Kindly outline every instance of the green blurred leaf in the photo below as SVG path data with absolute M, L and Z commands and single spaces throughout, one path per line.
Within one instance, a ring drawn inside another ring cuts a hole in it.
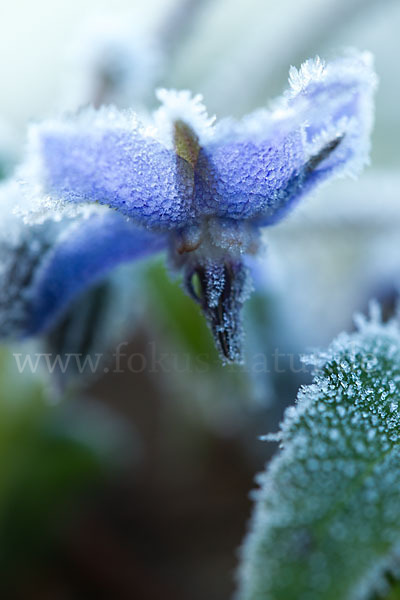
M 56 404 L 50 401 L 48 384 L 37 374 L 18 371 L 13 355 L 7 348 L 0 348 L 0 569 L 3 575 L 12 573 L 19 569 L 24 562 L 38 559 L 61 524 L 60 517 L 67 506 L 83 493 L 101 481 L 115 461 L 120 450 L 126 439 L 117 422 L 88 402 L 77 402 L 72 399 Z

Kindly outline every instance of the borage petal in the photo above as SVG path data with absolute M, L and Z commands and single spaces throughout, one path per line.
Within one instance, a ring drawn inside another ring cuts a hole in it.
M 201 150 L 196 170 L 196 200 L 200 209 L 209 214 L 236 219 L 256 219 L 261 226 L 271 224 L 283 216 L 303 194 L 331 175 L 357 174 L 368 161 L 373 109 L 373 94 L 376 84 L 369 53 L 363 53 L 330 63 L 326 66 L 319 60 L 309 61 L 299 70 L 291 69 L 291 90 L 286 93 L 273 112 L 259 111 L 237 123 L 223 122 L 217 125 L 215 139 Z
M 31 135 L 33 153 L 37 152 L 40 159 L 44 189 L 64 201 L 73 203 L 94 202 L 107 205 L 134 219 L 137 223 L 149 227 L 169 229 L 181 226 L 193 219 L 193 170 L 189 164 L 153 137 L 150 132 L 140 126 L 133 114 L 117 112 L 111 108 L 98 111 L 88 109 L 76 117 L 56 122 L 46 122 L 33 128 Z
M 118 264 L 143 258 L 162 249 L 166 245 L 164 237 L 136 227 L 116 212 L 107 212 L 103 214 L 96 214 L 69 227 L 55 246 L 45 257 L 36 274 L 32 287 L 30 302 L 29 324 L 27 326 L 26 335 L 34 335 L 45 331 L 60 317 L 70 304 L 74 300 L 84 291 L 107 275 Z

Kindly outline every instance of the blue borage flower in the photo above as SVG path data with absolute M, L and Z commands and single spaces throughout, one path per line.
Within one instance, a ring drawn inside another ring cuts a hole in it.
M 259 246 L 259 229 L 279 221 L 302 196 L 333 175 L 356 175 L 368 161 L 373 110 L 373 94 L 376 84 L 370 53 L 354 53 L 326 65 L 319 58 L 308 61 L 298 70 L 292 67 L 290 71 L 290 89 L 276 102 L 272 110 L 259 110 L 239 121 L 225 119 L 216 124 L 208 116 L 199 96 L 192 97 L 189 92 L 159 90 L 158 97 L 162 104 L 152 117 L 141 123 L 132 112 L 120 112 L 113 108 L 88 109 L 73 117 L 43 123 L 34 127 L 31 136 L 31 153 L 42 206 L 46 195 L 47 206 L 75 208 L 77 215 L 83 205 L 105 205 L 114 210 L 96 212 L 70 227 L 48 254 L 36 275 L 26 333 L 37 334 L 49 326 L 75 296 L 121 261 L 132 260 L 164 246 L 168 248 L 171 264 L 183 271 L 185 289 L 199 304 L 210 325 L 222 357 L 227 361 L 241 361 L 241 308 L 251 289 L 248 271 L 244 263 L 244 255 L 256 253 Z

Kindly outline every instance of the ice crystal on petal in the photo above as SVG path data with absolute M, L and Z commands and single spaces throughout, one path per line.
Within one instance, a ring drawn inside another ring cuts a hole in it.
M 318 56 L 313 59 L 309 59 L 302 64 L 299 70 L 294 66 L 290 66 L 289 74 L 290 94 L 293 96 L 303 91 L 311 81 L 319 81 L 323 78 L 325 69 L 325 62 Z
M 174 123 L 179 120 L 187 124 L 195 131 L 202 145 L 212 138 L 214 132 L 213 127 L 216 117 L 209 117 L 201 93 L 194 96 L 187 90 L 168 90 L 160 87 L 155 94 L 161 103 L 161 107 L 155 111 L 154 120 L 160 139 L 168 146 L 172 148 L 173 144 L 172 128 Z
M 240 572 L 240 590 L 238 596 L 241 600 L 258 600 L 269 598 L 276 600 L 338 600 L 367 600 L 375 590 L 388 588 L 387 573 L 391 571 L 398 577 L 395 566 L 399 558 L 400 538 L 400 476 L 398 466 L 400 451 L 399 441 L 400 415 L 397 409 L 400 398 L 400 332 L 398 323 L 382 324 L 377 309 L 372 308 L 372 318 L 359 321 L 360 329 L 351 335 L 341 334 L 324 353 L 315 354 L 311 359 L 314 369 L 314 382 L 299 391 L 296 407 L 287 410 L 279 434 L 267 437 L 281 442 L 282 450 L 258 479 L 260 487 L 256 494 L 256 506 L 250 530 L 242 551 L 243 562 Z

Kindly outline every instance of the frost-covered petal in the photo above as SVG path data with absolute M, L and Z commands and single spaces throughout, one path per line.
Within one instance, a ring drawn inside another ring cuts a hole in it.
M 258 140 L 252 136 L 241 135 L 237 136 L 230 134 L 222 141 L 216 141 L 201 149 L 195 173 L 196 201 L 201 211 L 214 216 L 242 219 L 254 218 L 277 208 L 282 202 L 282 198 L 286 196 L 287 187 L 294 177 L 298 177 L 305 161 L 301 130 L 297 129 L 292 133 L 282 134 L 271 128 L 266 140 Z
M 291 90 L 284 95 L 272 112 L 260 111 L 249 116 L 239 123 L 222 122 L 216 129 L 215 137 L 200 152 L 196 170 L 196 201 L 206 213 L 240 219 L 258 219 L 263 225 L 277 221 L 306 192 L 331 175 L 356 175 L 369 160 L 369 140 L 372 124 L 373 94 L 376 82 L 369 53 L 355 54 L 327 65 L 318 60 L 308 62 L 298 71 L 290 70 Z
M 68 306 L 74 300 L 84 291 L 103 278 L 117 265 L 144 257 L 163 248 L 165 244 L 164 237 L 136 227 L 117 213 L 107 211 L 102 214 L 95 214 L 88 219 L 79 221 L 67 229 L 54 246 L 46 255 L 35 275 L 30 294 L 29 319 L 26 326 L 25 335 L 35 335 L 49 328 Z
M 153 137 L 150 131 L 140 126 L 133 114 L 119 112 L 111 108 L 98 111 L 88 110 L 74 118 L 44 123 L 35 127 L 32 132 L 32 152 L 38 154 L 40 163 L 38 169 L 41 174 L 44 191 L 59 199 L 74 203 L 95 202 L 111 206 L 145 226 L 159 228 L 171 228 L 178 227 L 193 219 L 192 199 L 193 193 L 193 174 L 190 165 Z
M 15 212 L 15 207 L 29 211 L 29 203 L 21 193 L 21 188 L 14 180 L 0 186 L 0 338 L 16 339 L 35 333 L 39 333 L 52 324 L 70 307 L 72 302 L 106 275 L 114 266 L 140 258 L 163 247 L 165 240 L 163 235 L 156 235 L 138 228 L 124 217 L 104 207 L 92 206 L 85 216 L 73 217 L 64 214 L 57 219 L 51 212 L 39 222 L 28 224 L 20 214 Z

